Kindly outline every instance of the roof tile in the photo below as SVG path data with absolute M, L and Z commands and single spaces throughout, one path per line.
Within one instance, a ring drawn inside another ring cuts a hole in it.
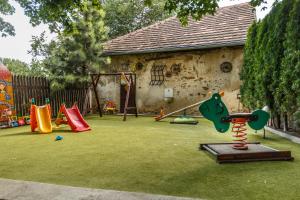
M 205 15 L 199 22 L 189 18 L 189 24 L 184 28 L 176 17 L 171 17 L 163 21 L 161 21 L 147 27 L 135 31 L 107 42 L 104 47 L 104 55 L 115 55 L 132 54 L 156 52 L 162 52 L 183 50 L 213 48 L 224 46 L 244 45 L 246 38 L 248 28 L 255 19 L 255 13 L 252 7 L 247 3 L 244 3 L 235 5 L 219 8 L 215 15 Z

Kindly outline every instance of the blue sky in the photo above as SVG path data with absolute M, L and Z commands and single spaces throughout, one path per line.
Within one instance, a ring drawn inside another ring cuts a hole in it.
M 37 27 L 32 27 L 29 22 L 29 18 L 25 16 L 22 8 L 20 8 L 18 4 L 12 1 L 12 3 L 16 9 L 16 13 L 11 16 L 4 16 L 4 19 L 14 25 L 16 32 L 16 36 L 12 37 L 0 38 L 0 57 L 13 58 L 21 60 L 25 62 L 30 63 L 31 59 L 32 59 L 31 55 L 27 54 L 27 51 L 30 50 L 30 42 L 32 35 L 38 35 L 44 31 L 46 31 L 47 35 L 49 41 L 55 37 L 55 35 L 49 33 L 47 25 L 41 25 Z M 274 0 L 268 0 L 268 9 L 262 12 L 261 8 L 256 8 L 257 18 L 259 19 L 263 18 L 269 11 L 272 4 L 273 4 Z M 222 0 L 219 4 L 221 7 L 240 3 L 247 2 L 250 0 Z

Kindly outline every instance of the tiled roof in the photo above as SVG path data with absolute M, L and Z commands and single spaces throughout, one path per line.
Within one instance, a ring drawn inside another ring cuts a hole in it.
M 237 46 L 244 45 L 248 28 L 255 19 L 255 12 L 251 6 L 247 3 L 243 3 L 235 5 L 219 8 L 215 14 L 216 15 L 205 15 L 200 21 L 196 21 L 190 18 L 188 26 L 183 27 L 176 17 L 172 17 L 149 26 L 135 31 L 107 42 L 104 47 L 104 55 L 119 55 L 145 53 L 158 52 L 166 52 L 184 50 L 201 49 L 214 48 L 228 46 Z

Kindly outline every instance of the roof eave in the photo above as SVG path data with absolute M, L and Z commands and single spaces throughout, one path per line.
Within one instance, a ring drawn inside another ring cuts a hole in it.
M 154 53 L 164 53 L 169 52 L 184 51 L 197 50 L 212 49 L 226 47 L 243 46 L 245 45 L 245 41 L 238 41 L 234 42 L 227 43 L 211 44 L 206 45 L 182 46 L 170 47 L 155 49 L 138 50 L 128 51 L 104 51 L 103 56 L 108 56 L 127 55 L 143 54 Z

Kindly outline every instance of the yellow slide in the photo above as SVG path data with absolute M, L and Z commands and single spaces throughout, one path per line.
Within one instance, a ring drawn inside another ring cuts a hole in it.
M 52 131 L 52 127 L 50 114 L 49 110 L 47 106 L 36 106 L 36 119 L 38 128 L 40 133 L 51 133 Z

